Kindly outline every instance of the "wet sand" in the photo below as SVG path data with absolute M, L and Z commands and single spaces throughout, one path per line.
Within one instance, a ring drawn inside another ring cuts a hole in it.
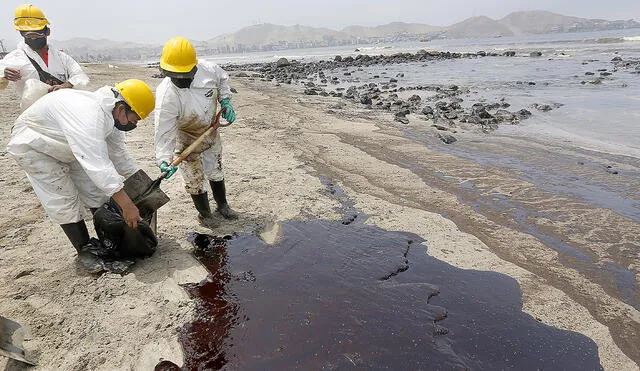
M 21 323 L 29 330 L 25 345 L 28 354 L 37 359 L 41 369 L 150 369 L 163 358 L 182 365 L 182 351 L 178 343 L 179 330 L 193 318 L 194 305 L 180 284 L 200 282 L 208 273 L 190 253 L 192 247 L 185 237 L 192 231 L 220 235 L 233 233 L 276 221 L 294 220 L 339 219 L 339 205 L 320 179 L 328 179 L 341 187 L 357 211 L 369 216 L 366 223 L 383 229 L 410 232 L 422 238 L 429 255 L 459 268 L 499 272 L 516 279 L 522 291 L 523 311 L 543 323 L 585 335 L 595 342 L 602 366 L 608 370 L 636 370 L 640 361 L 640 315 L 638 311 L 638 259 L 640 227 L 636 209 L 627 205 L 638 201 L 637 191 L 620 197 L 638 183 L 638 165 L 636 160 L 506 136 L 458 133 L 458 142 L 448 147 L 427 129 L 418 137 L 388 115 L 349 106 L 333 115 L 326 112 L 337 98 L 300 95 L 261 81 L 232 77 L 232 86 L 238 90 L 234 100 L 239 121 L 221 133 L 224 141 L 224 164 L 230 205 L 243 214 L 239 221 L 220 221 L 220 227 L 209 230 L 198 225 L 190 198 L 184 193 L 179 176 L 162 184 L 172 201 L 159 212 L 159 245 L 156 255 L 137 264 L 132 273 L 123 277 L 109 274 L 96 278 L 75 270 L 74 252 L 60 228 L 47 220 L 23 173 L 3 150 L 6 169 L 0 176 L 3 230 L 0 234 L 0 313 Z M 142 169 L 153 175 L 159 172 L 154 164 L 152 121 L 147 120 L 129 136 L 128 147 Z M 149 78 L 156 70 L 127 66 L 116 69 L 97 64 L 87 67 L 94 88 L 130 77 L 142 78 L 155 87 L 160 81 Z M 0 132 L 5 146 L 17 111 L 11 91 L 0 91 Z M 607 191 L 600 197 L 576 185 L 597 183 L 601 177 Z M 562 184 L 562 176 L 549 176 L 553 171 L 588 178 L 589 182 Z M 513 166 L 525 160 L 540 166 L 531 171 Z M 0 367 L 19 369 L 17 363 L 0 359 Z M 618 179 L 606 171 L 608 164 L 618 169 Z M 428 126 L 412 118 L 410 127 Z

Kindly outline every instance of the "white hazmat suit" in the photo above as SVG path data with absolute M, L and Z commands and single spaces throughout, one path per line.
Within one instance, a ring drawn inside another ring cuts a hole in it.
M 112 87 L 106 86 L 94 92 L 64 89 L 50 93 L 41 98 L 21 114 L 16 120 L 7 149 L 26 173 L 48 216 L 58 224 L 74 223 L 83 219 L 84 211 L 83 203 L 90 208 L 98 208 L 124 186 L 124 180 L 136 172 L 137 168 L 132 158 L 127 152 L 125 146 L 125 134 L 115 128 L 112 112 L 117 102 L 123 100 Z
M 155 140 L 157 165 L 159 165 L 165 160 L 168 164 L 209 127 L 213 116 L 216 112 L 218 102 L 225 98 L 230 98 L 231 92 L 228 82 L 229 75 L 215 63 L 207 61 L 198 61 L 196 74 L 189 88 L 177 88 L 168 76 L 156 88 L 155 123 Z M 187 193 L 195 195 L 205 192 L 206 180 L 221 181 L 225 178 L 222 168 L 222 145 L 220 135 L 216 132 L 215 137 L 210 137 L 190 156 L 181 163 L 180 168 Z
M 0 77 L 4 77 L 4 71 L 6 67 L 20 69 L 21 77 L 15 84 L 18 95 L 22 96 L 26 80 L 31 79 L 39 80 L 39 76 L 37 71 L 27 57 L 27 55 L 36 62 L 45 71 L 64 82 L 69 82 L 75 88 L 85 87 L 89 82 L 89 78 L 84 72 L 81 67 L 73 58 L 61 51 L 56 50 L 50 46 L 48 52 L 48 66 L 44 61 L 40 55 L 23 42 L 20 42 L 17 48 L 0 60 Z

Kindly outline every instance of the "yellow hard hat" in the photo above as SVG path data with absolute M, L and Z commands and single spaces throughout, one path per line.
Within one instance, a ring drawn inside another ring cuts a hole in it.
M 151 88 L 143 81 L 136 79 L 129 79 L 115 84 L 115 89 L 121 94 L 125 101 L 131 108 L 141 119 L 145 119 L 155 107 L 155 99 Z
M 44 14 L 39 8 L 29 4 L 23 4 L 16 8 L 14 14 L 14 26 L 17 31 L 38 31 L 44 29 L 49 23 Z
M 192 44 L 186 38 L 180 37 L 175 37 L 171 39 L 164 45 L 160 62 L 160 68 L 169 72 L 184 73 L 190 72 L 197 63 L 196 52 Z

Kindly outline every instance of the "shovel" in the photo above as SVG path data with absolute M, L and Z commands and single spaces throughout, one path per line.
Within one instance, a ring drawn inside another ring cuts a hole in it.
M 0 355 L 26 363 L 30 365 L 35 365 L 35 362 L 32 361 L 25 358 L 25 353 L 21 345 L 22 341 L 20 334 L 21 325 L 0 315 Z
M 152 182 L 143 192 L 136 195 L 136 188 L 141 189 L 133 184 L 149 184 L 150 178 L 140 170 L 126 181 L 132 178 L 131 184 L 127 187 L 127 182 L 125 182 L 125 191 L 128 193 L 139 210 L 140 214 L 143 219 L 151 218 L 154 212 L 170 200 L 159 188 L 162 181 L 169 172 L 162 172 L 160 176 Z M 232 123 L 220 124 L 220 116 L 224 113 L 225 109 L 221 109 L 215 116 L 213 122 L 205 132 L 203 133 L 192 143 L 175 159 L 171 162 L 170 166 L 177 166 L 186 158 L 204 141 L 206 137 L 210 135 L 219 127 L 226 127 Z M 130 194 L 127 188 L 130 188 L 132 193 Z

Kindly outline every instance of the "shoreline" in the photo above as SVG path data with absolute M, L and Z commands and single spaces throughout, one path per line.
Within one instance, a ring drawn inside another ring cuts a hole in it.
M 564 236 L 568 242 L 594 259 L 595 265 L 610 261 L 622 264 L 637 253 L 634 237 L 640 235 L 640 224 L 580 201 L 540 189 L 534 184 L 518 178 L 518 171 L 484 165 L 450 154 L 431 129 L 429 142 L 416 141 L 402 132 L 407 126 L 358 107 L 347 106 L 340 115 L 326 113 L 329 106 L 341 101 L 337 98 L 301 95 L 266 82 L 231 77 L 231 85 L 239 91 L 233 99 L 240 120 L 222 133 L 229 204 L 244 215 L 236 222 L 224 221 L 213 231 L 200 227 L 179 178 L 162 185 L 172 201 L 159 211 L 159 247 L 154 256 L 135 265 L 132 273 L 125 276 L 105 275 L 97 279 L 73 271 L 73 252 L 60 229 L 47 220 L 19 168 L 5 155 L 9 167 L 0 180 L 6 190 L 0 197 L 7 210 L 1 217 L 8 230 L 0 237 L 0 261 L 11 268 L 0 272 L 0 283 L 8 290 L 0 295 L 0 312 L 32 330 L 25 348 L 42 362 L 36 369 L 69 368 L 79 364 L 91 369 L 152 368 L 161 358 L 183 364 L 175 330 L 191 320 L 193 306 L 179 284 L 201 281 L 207 274 L 190 254 L 191 247 L 184 237 L 191 231 L 220 235 L 229 234 L 279 220 L 338 219 L 337 202 L 328 195 L 321 177 L 340 185 L 357 210 L 370 216 L 366 222 L 388 230 L 413 232 L 427 241 L 427 254 L 460 268 L 500 272 L 518 280 L 523 294 L 523 310 L 548 325 L 582 333 L 595 341 L 605 370 L 636 370 L 640 359 L 636 345 L 640 339 L 640 314 L 607 287 L 560 261 L 560 253 L 512 224 L 511 218 L 502 214 L 506 209 L 474 208 L 461 200 L 458 193 L 462 184 L 472 182 L 475 189 L 468 189 L 479 204 L 495 195 L 509 195 L 509 199 L 526 200 L 526 210 L 537 210 L 535 218 L 524 221 L 550 235 Z M 151 174 L 157 173 L 153 152 L 153 123 L 148 119 L 128 137 L 128 148 L 142 169 Z M 91 89 L 126 78 L 142 78 L 154 88 L 160 80 L 149 77 L 157 71 L 133 65 L 116 69 L 91 65 L 88 72 L 92 80 Z M 16 109 L 10 109 L 14 103 L 6 92 L 0 92 L 3 113 L 1 133 L 5 146 Z M 504 145 L 500 140 L 476 143 L 471 139 L 484 137 L 470 131 L 453 146 L 474 144 L 479 148 Z M 627 263 L 637 282 L 640 268 L 632 259 Z M 599 229 L 606 231 L 606 239 L 588 233 Z M 497 148 L 506 156 L 512 148 Z M 549 149 L 542 146 L 530 150 L 543 152 Z M 0 358 L 0 367 L 8 363 Z
M 639 93 L 634 86 L 634 74 L 640 73 L 640 59 L 614 50 L 607 54 L 595 53 L 592 58 L 572 56 L 568 61 L 564 53 L 516 55 L 516 51 L 457 53 L 421 49 L 414 53 L 398 53 L 386 55 L 357 54 L 314 61 L 299 61 L 283 58 L 273 62 L 223 65 L 237 78 L 270 82 L 283 86 L 290 86 L 306 95 L 332 96 L 374 111 L 390 112 L 395 120 L 407 124 L 411 120 L 426 121 L 455 139 L 455 131 L 514 132 L 518 135 L 543 136 L 586 149 L 640 158 L 640 149 L 632 138 L 640 136 L 640 132 L 631 124 L 635 119 L 632 113 L 617 113 L 606 105 L 618 107 L 624 98 L 630 107 L 635 103 L 626 96 Z M 587 106 L 556 92 L 561 88 L 566 94 L 587 97 Z M 452 65 L 463 74 L 471 74 L 467 79 L 448 72 L 447 67 Z M 604 104 L 603 113 L 592 118 L 595 110 L 590 104 Z M 618 132 L 606 129 L 610 120 L 620 127 Z M 585 120 L 584 126 L 578 123 L 565 124 Z M 502 69 L 498 74 L 494 72 L 495 67 Z

